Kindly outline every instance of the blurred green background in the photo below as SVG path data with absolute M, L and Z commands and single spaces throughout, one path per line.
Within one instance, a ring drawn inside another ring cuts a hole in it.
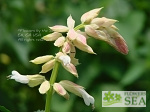
M 94 112 L 150 112 L 150 40 L 150 0 L 0 0 L 0 105 L 5 107 L 13 112 L 32 112 L 39 109 L 43 111 L 45 103 L 45 95 L 41 95 L 38 91 L 38 87 L 31 88 L 26 85 L 18 83 L 13 80 L 7 80 L 7 76 L 10 75 L 12 70 L 16 70 L 22 74 L 37 74 L 41 69 L 41 65 L 34 65 L 28 61 L 36 57 L 48 54 L 55 54 L 59 49 L 54 47 L 53 43 L 42 41 L 41 37 L 51 32 L 48 27 L 57 24 L 66 25 L 66 20 L 70 13 L 76 21 L 76 25 L 80 24 L 80 18 L 82 14 L 92 9 L 100 7 L 104 7 L 98 17 L 106 16 L 105 17 L 119 20 L 119 22 L 115 24 L 119 29 L 120 34 L 125 38 L 129 48 L 129 55 L 122 55 L 104 42 L 89 38 L 88 43 L 98 55 L 93 55 L 77 50 L 77 54 L 76 56 L 79 60 L 81 64 L 77 68 L 79 75 L 79 79 L 77 79 L 61 67 L 57 81 L 68 79 L 85 87 L 87 92 L 95 98 L 95 108 Z M 102 97 L 101 95 L 103 90 L 122 91 L 120 90 L 129 91 L 146 91 L 147 93 L 146 100 L 147 98 L 146 108 L 106 108 L 102 107 Z M 69 102 L 55 93 L 52 102 L 52 112 L 90 112 L 93 110 L 84 104 L 83 99 L 71 94 Z M 50 72 L 45 75 L 49 80 Z M 40 33 L 36 32 L 41 29 Z

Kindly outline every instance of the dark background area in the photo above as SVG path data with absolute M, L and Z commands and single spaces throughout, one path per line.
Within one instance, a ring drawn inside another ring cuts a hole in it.
M 1 0 L 0 3 L 0 105 L 5 107 L 13 112 L 32 112 L 39 109 L 44 111 L 45 103 L 45 95 L 41 95 L 38 91 L 38 87 L 31 88 L 26 85 L 18 83 L 13 80 L 7 80 L 7 76 L 10 75 L 12 70 L 16 70 L 22 74 L 37 74 L 41 69 L 41 65 L 35 65 L 29 62 L 36 57 L 48 54 L 55 54 L 59 50 L 54 46 L 52 42 L 46 42 L 40 39 L 43 36 L 50 33 L 48 26 L 52 26 L 58 24 L 66 25 L 66 19 L 71 14 L 77 25 L 80 24 L 80 18 L 82 14 L 92 9 L 100 7 L 104 7 L 99 16 L 100 17 L 104 16 L 108 18 L 116 19 L 120 22 L 114 24 L 119 28 L 119 32 L 126 40 L 129 50 L 129 55 L 122 55 L 113 48 L 104 42 L 89 38 L 88 43 L 98 55 L 93 55 L 77 50 L 77 54 L 76 56 L 81 64 L 77 68 L 79 75 L 79 79 L 77 79 L 61 67 L 58 76 L 57 81 L 64 80 L 70 80 L 85 87 L 87 92 L 95 98 L 95 108 L 94 112 L 150 112 L 150 0 Z M 146 91 L 147 95 L 146 108 L 106 108 L 102 107 L 102 99 L 101 95 L 103 90 L 110 91 L 108 90 L 117 91 Z M 83 99 L 71 94 L 69 102 L 55 93 L 52 102 L 52 112 L 90 112 L 93 110 L 84 104 Z M 48 80 L 51 72 L 44 74 Z M 33 32 L 36 30 L 41 30 L 41 33 Z

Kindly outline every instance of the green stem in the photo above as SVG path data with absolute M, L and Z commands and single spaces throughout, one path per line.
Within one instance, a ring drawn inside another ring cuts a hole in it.
M 50 79 L 49 83 L 50 81 L 50 88 L 48 92 L 47 93 L 46 99 L 45 112 L 50 112 L 51 107 L 51 103 L 53 91 L 53 87 L 52 87 L 56 80 L 58 72 L 59 67 L 59 63 L 57 60 L 56 62 L 53 69 Z
M 82 28 L 84 28 L 84 24 L 82 24 L 84 23 L 80 24 L 73 29 L 76 30 L 76 31 Z

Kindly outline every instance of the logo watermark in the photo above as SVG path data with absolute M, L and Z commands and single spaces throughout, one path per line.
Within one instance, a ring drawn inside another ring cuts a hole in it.
M 146 107 L 146 91 L 102 91 L 102 107 Z

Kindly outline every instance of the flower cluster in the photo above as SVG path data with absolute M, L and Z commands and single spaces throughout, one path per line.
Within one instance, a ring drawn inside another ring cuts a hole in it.
M 60 95 L 67 99 L 69 99 L 69 95 L 67 91 L 71 92 L 78 96 L 83 98 L 85 103 L 85 104 L 89 106 L 90 104 L 94 105 L 94 98 L 87 93 L 82 86 L 80 86 L 70 81 L 64 80 L 57 83 L 56 82 L 50 83 L 46 80 L 44 76 L 40 75 L 40 73 L 47 73 L 49 71 L 53 69 L 53 71 L 56 63 L 61 63 L 62 66 L 68 71 L 76 77 L 78 77 L 78 73 L 75 67 L 79 64 L 78 59 L 75 58 L 76 52 L 76 48 L 77 48 L 85 52 L 93 54 L 96 54 L 93 50 L 87 43 L 88 38 L 92 37 L 93 38 L 104 41 L 111 45 L 112 46 L 121 53 L 126 54 L 128 53 L 128 49 L 125 41 L 121 35 L 117 32 L 117 27 L 113 24 L 118 21 L 117 20 L 111 19 L 105 17 L 101 17 L 101 18 L 97 17 L 102 8 L 98 8 L 92 10 L 85 13 L 81 16 L 81 24 L 75 27 L 75 19 L 74 21 L 71 15 L 67 18 L 67 26 L 60 25 L 56 25 L 48 28 L 54 32 L 41 38 L 47 41 L 54 41 L 54 46 L 58 47 L 61 49 L 60 50 L 55 56 L 51 55 L 47 55 L 38 57 L 30 61 L 31 62 L 35 64 L 43 64 L 41 70 L 39 74 L 33 75 L 22 75 L 20 74 L 16 71 L 12 71 L 12 75 L 9 76 L 10 78 L 15 80 L 18 82 L 22 83 L 27 84 L 31 87 L 35 86 L 40 85 L 39 92 L 42 94 L 47 93 L 47 91 L 51 89 L 55 91 Z M 63 35 L 66 34 L 65 36 Z

